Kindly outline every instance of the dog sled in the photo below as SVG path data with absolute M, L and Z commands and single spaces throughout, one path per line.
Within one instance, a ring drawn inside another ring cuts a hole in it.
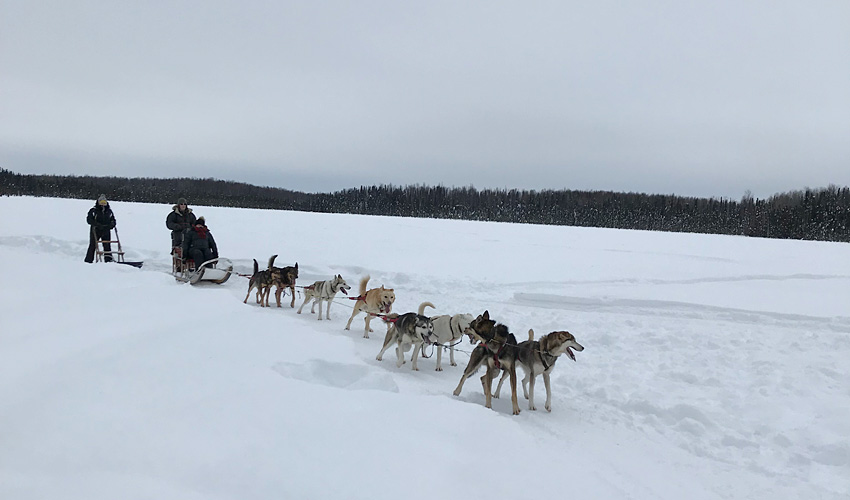
M 112 262 L 129 265 L 138 268 L 142 267 L 143 261 L 125 261 L 124 254 L 118 233 L 117 227 L 112 229 L 115 235 L 115 240 L 101 240 L 94 236 L 96 242 L 95 255 L 95 262 L 109 262 L 104 258 L 108 256 Z M 109 251 L 106 249 L 107 243 L 110 247 Z M 114 244 L 117 250 L 111 249 Z M 91 230 L 94 234 L 94 225 Z
M 228 280 L 233 271 L 233 266 L 231 260 L 224 258 L 215 258 L 197 265 L 193 259 L 184 259 L 182 255 L 182 249 L 179 247 L 174 247 L 172 251 L 172 274 L 176 280 L 183 282 L 187 282 L 194 285 L 203 282 L 210 282 L 216 284 L 223 284 Z

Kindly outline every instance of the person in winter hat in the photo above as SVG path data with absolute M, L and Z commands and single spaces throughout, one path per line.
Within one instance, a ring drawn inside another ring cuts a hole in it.
M 194 260 L 196 267 L 207 261 L 218 257 L 217 245 L 210 231 L 206 226 L 204 217 L 199 217 L 194 225 L 184 233 L 182 245 L 182 254 L 185 258 Z
M 190 229 L 196 223 L 196 218 L 191 209 L 187 205 L 186 199 L 181 197 L 173 207 L 166 219 L 166 226 L 171 230 L 172 248 L 181 247 L 183 239 L 184 232 Z
M 104 262 L 111 262 L 113 259 L 111 253 L 111 244 L 106 241 L 111 240 L 111 229 L 115 228 L 116 224 L 116 220 L 107 200 L 105 195 L 101 194 L 98 198 L 94 206 L 88 211 L 87 218 L 87 222 L 90 226 L 89 237 L 90 235 L 90 243 L 84 261 L 91 264 L 94 260 L 98 240 L 103 241 L 104 258 Z

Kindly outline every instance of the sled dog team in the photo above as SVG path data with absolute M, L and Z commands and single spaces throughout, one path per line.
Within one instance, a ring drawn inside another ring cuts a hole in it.
M 534 391 L 536 377 L 542 374 L 546 392 L 545 410 L 551 411 L 550 375 L 559 357 L 564 353 L 575 362 L 574 350 L 582 352 L 584 348 L 568 331 L 554 331 L 535 341 L 533 329 L 528 331 L 528 340 L 519 343 L 508 327 L 491 319 L 488 309 L 476 317 L 471 314 L 442 315 L 430 317 L 425 315 L 425 309 L 435 307 L 431 302 L 422 302 L 417 311 L 400 314 L 391 312 L 395 297 L 394 290 L 383 286 L 366 290 L 370 276 L 361 278 L 354 308 L 345 328 L 350 330 L 352 320 L 361 312 L 366 312 L 364 338 L 369 338 L 371 320 L 375 317 L 381 318 L 388 326 L 382 347 L 376 358 L 380 362 L 385 352 L 395 344 L 397 367 L 405 363 L 404 354 L 412 348 L 411 369 L 418 370 L 417 360 L 425 344 L 450 347 L 450 364 L 455 367 L 454 346 L 465 334 L 471 343 L 478 342 L 453 394 L 459 397 L 465 381 L 485 365 L 485 374 L 480 378 L 484 391 L 486 408 L 491 408 L 492 398 L 499 398 L 503 381 L 509 377 L 513 415 L 520 414 L 517 395 L 517 365 L 523 369 L 525 376 L 522 380 L 523 395 L 529 401 L 528 410 L 535 410 Z M 277 255 L 273 255 L 268 261 L 268 269 L 259 270 L 258 262 L 254 260 L 253 273 L 249 280 L 248 292 L 243 303 L 247 303 L 252 291 L 256 290 L 256 302 L 262 307 L 268 307 L 271 288 L 275 288 L 276 305 L 281 308 L 281 293 L 288 287 L 292 293 L 290 307 L 294 307 L 295 297 L 294 292 L 295 282 L 298 277 L 298 264 L 281 268 L 273 266 Z M 330 305 L 338 293 L 347 294 L 351 288 L 339 274 L 329 280 L 317 281 L 303 288 L 305 299 L 296 313 L 301 314 L 303 307 L 312 301 L 311 313 L 319 306 L 318 319 L 322 321 L 322 303 L 327 302 L 325 318 L 330 320 Z M 436 371 L 442 371 L 442 349 L 437 348 Z M 494 392 L 491 384 L 498 375 L 502 375 Z

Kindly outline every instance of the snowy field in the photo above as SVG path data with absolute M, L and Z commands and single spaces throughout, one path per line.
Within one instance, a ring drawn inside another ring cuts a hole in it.
M 172 206 L 112 202 L 127 260 L 144 260 L 144 269 L 82 262 L 88 241 L 85 214 L 94 201 L 1 197 L 0 258 L 4 262 L 0 306 L 0 499 L 235 499 L 333 498 L 392 499 L 480 498 L 671 499 L 848 499 L 850 484 L 850 245 L 722 236 L 199 207 L 225 256 L 241 274 L 278 253 L 277 265 L 300 264 L 300 286 L 341 273 L 354 288 L 364 274 L 397 292 L 396 312 L 414 311 L 426 299 L 438 306 L 434 314 L 488 311 L 524 341 L 528 331 L 570 330 L 585 347 L 575 363 L 564 357 L 554 366 L 552 413 L 543 410 L 544 384 L 537 383 L 537 411 L 529 411 L 520 391 L 521 415 L 511 416 L 509 389 L 487 410 L 478 377 L 469 380 L 459 398 L 452 395 L 472 348 L 465 341 L 456 356 L 459 365 L 435 372 L 435 358 L 420 359 L 418 372 L 395 365 L 393 351 L 377 362 L 384 326 L 376 321 L 373 337 L 364 340 L 362 314 L 344 331 L 352 302 L 339 297 L 327 322 L 286 307 L 265 309 L 244 300 L 248 280 L 236 275 L 222 286 L 180 284 L 170 276 L 169 232 L 163 223 Z

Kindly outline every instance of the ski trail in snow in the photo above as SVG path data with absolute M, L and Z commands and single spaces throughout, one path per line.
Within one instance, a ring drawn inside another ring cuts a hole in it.
M 701 319 L 708 321 L 727 321 L 731 322 L 763 324 L 767 322 L 786 325 L 790 322 L 816 325 L 820 328 L 825 327 L 837 332 L 850 332 L 850 317 L 825 318 L 795 314 L 786 314 L 672 301 L 611 298 L 592 298 L 534 293 L 514 293 L 515 303 L 539 308 L 562 309 L 600 314 L 618 314 L 642 316 L 666 316 L 674 318 Z

